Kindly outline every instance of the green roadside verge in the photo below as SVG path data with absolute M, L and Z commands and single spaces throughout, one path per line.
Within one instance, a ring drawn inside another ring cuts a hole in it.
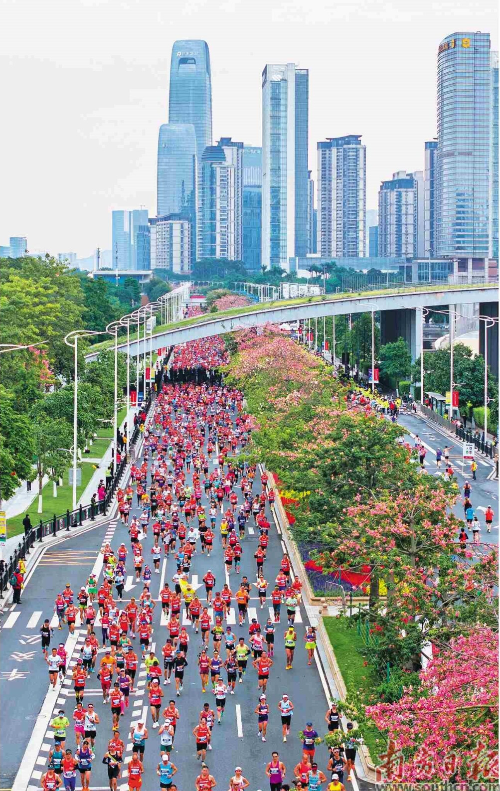
M 367 649 L 355 626 L 349 627 L 345 618 L 329 617 L 324 617 L 323 622 L 329 638 L 349 696 L 355 696 L 364 700 L 366 704 L 379 702 L 379 696 L 374 692 L 380 682 L 374 670 L 367 662 Z M 363 724 L 359 726 L 373 763 L 378 763 L 378 756 L 385 752 L 386 746 L 386 739 L 375 726 Z
M 9 538 L 24 532 L 22 521 L 26 512 L 29 513 L 32 525 L 36 526 L 40 520 L 45 521 L 53 518 L 54 514 L 61 517 L 68 509 L 72 511 L 72 487 L 68 482 L 68 470 L 66 470 L 63 480 L 63 485 L 57 487 L 57 497 L 53 498 L 53 484 L 49 481 L 43 489 L 43 510 L 42 514 L 37 514 L 38 496 L 36 496 L 27 510 L 12 518 L 7 519 L 7 537 Z M 91 463 L 81 463 L 81 483 L 77 488 L 77 499 L 80 498 L 95 472 L 95 466 Z

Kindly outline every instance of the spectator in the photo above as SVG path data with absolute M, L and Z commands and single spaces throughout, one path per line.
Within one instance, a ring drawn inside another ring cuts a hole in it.
M 18 566 L 15 571 L 12 575 L 10 579 L 10 583 L 12 587 L 13 591 L 13 604 L 19 604 L 20 602 L 21 593 L 23 581 L 23 577 Z
M 30 532 L 32 529 L 32 524 L 28 513 L 27 513 L 22 521 L 23 526 L 24 528 L 25 536 L 28 536 Z

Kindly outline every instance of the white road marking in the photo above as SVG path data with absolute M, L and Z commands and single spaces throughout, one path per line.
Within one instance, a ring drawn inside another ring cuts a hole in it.
M 3 629 L 12 629 L 18 619 L 20 617 L 21 613 L 20 611 L 14 611 L 9 614 L 3 625 Z
M 38 770 L 34 770 L 32 773 L 31 777 L 38 780 L 41 779 L 43 773 L 42 772 Z M 28 786 L 28 788 L 33 788 L 33 786 Z
M 243 736 L 243 730 L 241 712 L 241 705 L 237 703 L 235 707 L 236 711 L 237 729 L 237 733 L 238 737 L 242 738 Z
M 233 607 L 232 606 L 227 616 L 226 621 L 227 625 L 235 625 L 236 623 L 236 615 L 235 608 Z
M 128 575 L 124 586 L 124 591 L 128 592 L 129 591 L 135 587 L 136 587 L 136 583 L 133 582 L 134 578 L 132 575 Z
M 59 625 L 59 619 L 56 613 L 55 612 L 50 621 L 50 625 L 51 629 L 57 629 Z
M 165 557 L 162 562 L 162 566 L 160 578 L 160 592 L 163 588 L 165 583 L 165 579 L 167 566 L 167 560 Z M 158 601 L 160 602 L 162 597 L 158 597 Z M 163 618 L 163 613 L 162 616 Z
M 254 618 L 258 620 L 257 611 L 258 610 L 254 607 L 248 607 L 248 619 L 250 623 L 253 618 Z
M 42 611 L 35 611 L 31 616 L 27 624 L 26 628 L 35 628 L 37 625 L 39 620 L 42 615 Z
M 250 535 L 254 535 L 255 533 L 255 531 L 253 527 L 249 526 L 248 529 L 249 536 Z
M 35 723 L 18 772 L 14 781 L 11 791 L 25 791 L 29 783 L 41 745 L 43 744 L 46 737 L 47 726 L 50 721 L 53 711 L 60 693 L 60 687 L 57 683 L 55 690 L 51 685 L 47 692 L 43 703 Z M 79 633 L 75 632 L 73 635 L 69 635 L 65 644 L 65 648 L 69 660 L 74 651 Z

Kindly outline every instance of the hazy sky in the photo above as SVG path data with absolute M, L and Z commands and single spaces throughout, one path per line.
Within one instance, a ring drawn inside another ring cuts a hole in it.
M 493 48 L 498 48 L 497 0 L 279 0 L 55 0 L 2 0 L 0 7 L 0 61 L 2 92 L 0 135 L 0 244 L 7 244 L 9 236 L 26 235 L 30 250 L 76 251 L 80 257 L 89 255 L 96 247 L 111 248 L 111 209 L 146 206 L 152 216 L 156 211 L 156 150 L 159 125 L 168 121 L 168 92 L 171 46 L 177 38 L 199 38 L 207 40 L 211 52 L 214 141 L 223 135 L 255 145 L 261 144 L 261 73 L 266 62 L 294 62 L 310 72 L 309 167 L 316 172 L 316 141 L 351 133 L 362 134 L 367 148 L 367 208 L 376 208 L 378 185 L 395 171 L 423 169 L 424 141 L 435 136 L 436 52 L 441 38 L 456 31 L 481 30 L 491 32 Z

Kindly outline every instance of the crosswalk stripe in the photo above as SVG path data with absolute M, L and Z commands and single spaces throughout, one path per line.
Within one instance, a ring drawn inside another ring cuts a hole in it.
M 52 617 L 50 622 L 50 626 L 53 630 L 53 628 L 58 628 L 59 624 L 59 620 L 57 615 L 55 612 Z
M 15 624 L 21 613 L 20 611 L 12 611 L 8 616 L 3 625 L 3 629 L 8 629 L 12 628 Z
M 248 607 L 248 615 L 249 623 L 254 618 L 258 620 L 257 611 L 258 610 L 254 607 Z
M 31 616 L 27 624 L 27 628 L 35 628 L 37 625 L 39 620 L 42 615 L 42 611 L 35 611 Z
M 298 607 L 295 613 L 295 623 L 302 623 L 303 621 L 300 610 Z
M 229 612 L 226 621 L 228 626 L 229 625 L 235 625 L 236 623 L 236 615 L 234 607 L 232 607 Z

